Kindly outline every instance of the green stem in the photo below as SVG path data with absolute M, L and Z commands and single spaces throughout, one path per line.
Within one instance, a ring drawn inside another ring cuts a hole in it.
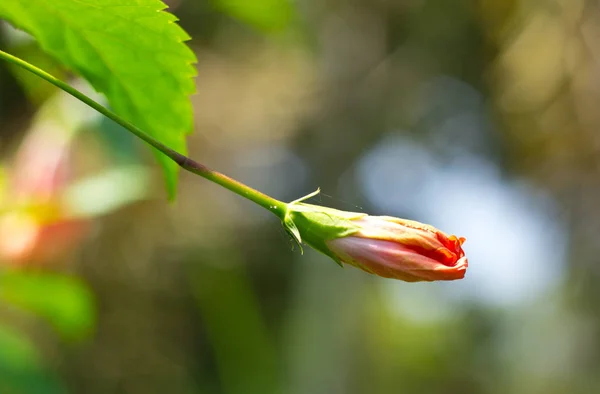
M 209 168 L 180 153 L 173 150 L 160 142 L 136 126 L 122 118 L 99 103 L 59 79 L 21 59 L 0 50 L 0 58 L 18 66 L 40 77 L 76 98 L 125 128 L 130 132 L 167 156 L 185 170 L 201 176 L 267 209 L 283 220 L 288 205 L 223 174 Z

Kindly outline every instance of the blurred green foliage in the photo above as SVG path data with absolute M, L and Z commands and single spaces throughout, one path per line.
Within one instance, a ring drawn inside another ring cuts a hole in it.
M 190 270 L 190 280 L 209 340 L 212 344 L 224 392 L 229 394 L 276 393 L 281 392 L 281 383 L 279 378 L 281 371 L 278 365 L 273 341 L 260 310 L 260 305 L 247 274 L 241 266 L 226 270 L 217 262 L 201 269 L 193 266 Z M 229 264 L 236 264 L 235 252 L 228 256 L 218 256 Z M 219 302 L 215 303 L 216 298 Z
M 241 0 L 213 0 L 216 6 L 229 15 L 261 30 L 269 32 L 282 30 L 288 26 L 291 20 L 294 15 L 293 2 L 286 0 L 258 0 L 250 2 Z
M 81 281 L 74 277 L 48 273 L 33 273 L 5 270 L 0 275 L 0 300 L 10 303 L 44 318 L 55 328 L 58 333 L 69 339 L 81 339 L 90 335 L 93 329 L 95 320 L 95 310 L 90 291 Z
M 6 327 L 0 326 L 0 365 L 0 390 L 4 393 L 28 393 L 53 394 L 66 393 L 66 391 L 58 379 L 47 372 L 39 358 L 38 352 L 28 339 L 21 334 Z

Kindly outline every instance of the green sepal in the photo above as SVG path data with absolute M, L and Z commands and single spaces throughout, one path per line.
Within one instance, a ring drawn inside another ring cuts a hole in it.
M 303 255 L 302 240 L 300 233 L 298 229 L 292 220 L 286 215 L 282 223 L 284 228 L 289 235 L 299 248 L 301 252 Z
M 333 259 L 338 265 L 343 266 L 341 261 L 327 246 L 326 241 L 334 239 L 341 238 L 351 235 L 359 231 L 360 227 L 352 221 L 367 215 L 362 213 L 348 212 L 311 204 L 307 204 L 300 202 L 317 194 L 319 190 L 305 197 L 294 201 L 287 205 L 287 211 L 283 221 L 283 225 L 286 230 L 299 245 L 303 242 Z

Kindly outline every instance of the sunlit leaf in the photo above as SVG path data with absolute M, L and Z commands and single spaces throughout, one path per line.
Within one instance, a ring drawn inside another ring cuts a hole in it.
M 95 309 L 91 293 L 85 284 L 76 278 L 52 273 L 33 273 L 22 271 L 13 270 L 0 272 L 0 300 L 10 303 L 35 314 L 45 319 L 63 336 L 70 339 L 79 339 L 89 334 L 93 328 L 95 321 Z
M 194 90 L 193 80 L 195 56 L 184 43 L 190 37 L 175 23 L 176 17 L 164 11 L 165 5 L 159 0 L 12 0 L 0 2 L 0 17 L 35 36 L 42 48 L 68 67 L 81 74 L 100 92 L 104 93 L 116 112 L 170 147 L 182 153 L 186 152 L 185 134 L 192 130 L 192 110 L 189 96 Z M 174 196 L 176 190 L 178 166 L 162 154 L 157 153 L 165 171 L 169 195 Z

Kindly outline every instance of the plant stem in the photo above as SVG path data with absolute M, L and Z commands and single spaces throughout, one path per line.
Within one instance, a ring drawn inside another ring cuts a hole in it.
M 185 170 L 201 176 L 265 208 L 283 220 L 288 205 L 225 175 L 209 168 L 178 152 L 166 146 L 136 126 L 122 118 L 102 105 L 61 80 L 23 60 L 0 50 L 0 58 L 18 66 L 42 78 L 81 101 L 120 125 L 133 134 L 170 158 Z

